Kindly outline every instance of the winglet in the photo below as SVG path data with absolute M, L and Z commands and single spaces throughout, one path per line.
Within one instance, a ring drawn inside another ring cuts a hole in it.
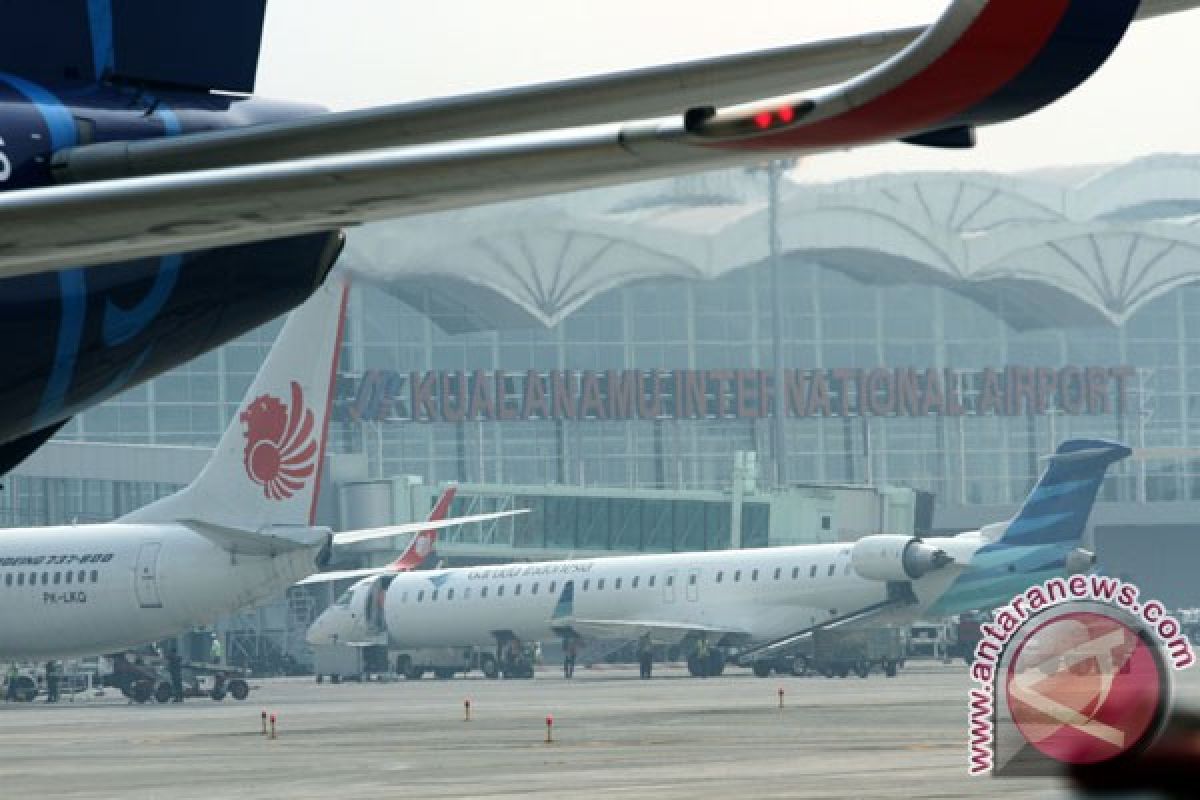
M 556 622 L 573 618 L 574 614 L 574 580 L 568 580 L 564 584 L 552 615 L 552 619 Z

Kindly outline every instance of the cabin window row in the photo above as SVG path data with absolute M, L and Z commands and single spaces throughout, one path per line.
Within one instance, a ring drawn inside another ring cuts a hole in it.
M 447 601 L 453 601 L 456 595 L 454 587 L 443 592 L 439 589 L 415 591 L 415 603 L 425 602 L 427 594 L 430 602 L 437 602 L 442 596 Z M 581 591 L 605 591 L 608 578 L 597 578 L 594 585 L 589 577 L 579 584 Z M 657 575 L 649 575 L 643 585 L 640 576 L 633 576 L 628 583 L 630 589 L 644 588 L 649 589 L 655 588 Z M 478 599 L 487 599 L 491 588 L 495 588 L 494 597 L 505 597 L 507 583 L 493 587 L 485 586 L 479 588 Z M 622 590 L 625 577 L 618 577 L 612 580 L 611 586 L 614 591 Z M 463 588 L 460 598 L 465 601 L 472 598 L 472 587 Z M 541 585 L 539 581 L 528 585 L 530 595 L 537 595 Z M 750 570 L 749 581 L 760 581 L 760 568 Z M 675 575 L 666 575 L 663 582 L 665 587 L 674 587 Z M 516 597 L 521 595 L 524 584 L 516 583 L 510 596 Z M 688 585 L 695 586 L 698 581 L 698 574 L 692 571 L 688 576 Z M 835 575 L 837 566 L 834 562 L 827 566 L 826 575 L 831 578 Z M 791 579 L 798 580 L 801 575 L 801 567 L 797 566 L 791 569 Z M 726 570 L 718 570 L 715 575 L 715 583 L 723 583 Z M 772 574 L 775 581 L 782 580 L 783 567 L 777 567 Z M 741 582 L 743 570 L 733 570 L 732 582 Z M 808 571 L 808 577 L 815 578 L 818 572 L 818 565 L 813 564 Z M 554 594 L 558 587 L 557 582 L 551 582 L 547 587 L 547 594 Z M 410 592 L 402 592 L 401 603 L 408 603 Z M 849 575 L 852 569 L 848 561 L 844 567 L 843 575 Z
M 73 585 L 89 583 L 96 583 L 98 579 L 98 570 L 77 570 L 79 571 L 33 572 L 25 573 L 26 572 L 6 573 L 4 579 L 4 586 L 11 587 L 62 585 Z

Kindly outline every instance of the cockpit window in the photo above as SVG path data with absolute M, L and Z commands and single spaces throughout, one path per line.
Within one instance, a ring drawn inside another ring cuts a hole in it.
M 348 606 L 351 601 L 353 593 L 352 589 L 348 589 L 339 596 L 335 603 L 338 606 Z

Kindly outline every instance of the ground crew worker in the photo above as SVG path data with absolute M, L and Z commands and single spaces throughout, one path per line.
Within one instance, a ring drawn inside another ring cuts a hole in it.
M 695 656 L 697 660 L 697 667 L 698 677 L 707 678 L 709 673 L 709 650 L 706 637 L 701 636 L 697 643 Z
M 653 656 L 650 635 L 647 631 L 640 638 L 638 644 L 638 659 L 640 670 L 640 677 L 643 679 L 650 679 L 652 674 Z
M 45 663 L 45 668 L 47 691 L 46 703 L 56 703 L 59 699 L 59 677 L 56 662 L 52 660 Z
M 219 635 L 215 634 L 214 633 L 211 645 L 211 661 L 215 664 L 221 664 L 223 660 L 223 649 Z
M 167 659 L 168 670 L 172 686 L 172 702 L 177 703 L 183 703 L 182 660 L 177 651 L 172 649 Z
M 17 686 L 19 675 L 18 667 L 15 663 L 11 663 L 7 672 L 7 685 L 6 698 L 5 702 L 15 702 L 18 700 L 17 693 Z
M 572 679 L 575 667 L 577 655 L 577 642 L 575 636 L 569 636 L 564 639 L 564 675 L 565 679 Z

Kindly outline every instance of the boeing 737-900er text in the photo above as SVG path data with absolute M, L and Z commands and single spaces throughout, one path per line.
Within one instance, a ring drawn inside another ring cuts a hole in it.
M 1107 467 L 1131 454 L 1128 447 L 1107 441 L 1073 440 L 1062 444 L 1014 519 L 950 537 L 926 538 L 898 535 L 870 535 L 855 542 L 759 549 L 631 556 L 381 574 L 365 577 L 349 589 L 312 624 L 307 637 L 311 644 L 377 642 L 383 633 L 391 648 L 487 647 L 554 638 L 633 639 L 649 634 L 653 641 L 684 644 L 695 652 L 702 640 L 718 670 L 724 663 L 723 648 L 738 648 L 741 663 L 772 666 L 803 647 L 817 631 L 863 628 L 998 606 L 1040 580 L 1090 569 L 1095 558 L 1079 544 Z M 385 591 L 383 618 L 367 612 Z
M 1011 120 L 1054 102 L 1090 77 L 1116 48 L 1134 19 L 1190 9 L 1200 0 L 953 0 L 933 25 L 593 77 L 344 113 L 252 97 L 267 0 L 0 0 L 5 36 L 0 52 L 0 339 L 11 343 L 0 388 L 0 475 L 19 463 L 79 411 L 231 339 L 298 304 L 319 284 L 339 254 L 342 228 L 371 220 L 760 161 L 772 154 L 804 154 L 895 140 L 936 147 L 969 147 L 976 127 Z
M 292 314 L 212 457 L 192 485 L 109 524 L 0 530 L 0 658 L 41 658 L 116 652 L 209 622 L 222 615 L 263 602 L 330 562 L 331 550 L 339 544 L 412 533 L 511 515 L 503 512 L 337 534 L 313 525 L 344 312 L 345 288 L 335 279 Z

